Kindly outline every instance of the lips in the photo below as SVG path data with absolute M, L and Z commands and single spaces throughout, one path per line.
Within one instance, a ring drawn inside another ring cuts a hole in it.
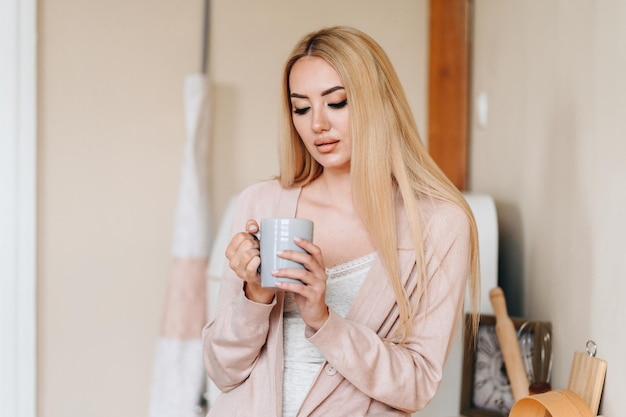
M 315 145 L 319 152 L 324 153 L 328 153 L 333 151 L 336 147 L 339 142 L 339 140 L 331 139 L 326 139 L 322 140 L 318 140 L 314 142 Z

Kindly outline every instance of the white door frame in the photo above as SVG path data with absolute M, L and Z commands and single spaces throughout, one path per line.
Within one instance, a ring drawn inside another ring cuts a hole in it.
M 0 416 L 36 417 L 36 288 L 36 200 L 37 136 L 36 121 L 37 5 L 36 0 L 0 0 L 0 337 Z

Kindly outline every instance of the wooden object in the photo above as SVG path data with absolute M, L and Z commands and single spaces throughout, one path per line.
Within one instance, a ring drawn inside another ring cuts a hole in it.
M 469 26 L 470 0 L 430 0 L 430 28 L 428 106 L 428 144 L 429 152 L 438 165 L 459 190 L 463 191 L 467 189 L 468 146 L 469 80 Z
M 592 413 L 587 404 L 582 400 L 578 394 L 569 390 L 556 390 L 534 395 L 523 398 L 514 405 L 508 417 L 594 417 L 596 413 Z
M 597 414 L 604 383 L 607 367 L 607 362 L 601 359 L 595 358 L 595 350 L 591 353 L 588 349 L 588 353 L 575 352 L 571 368 L 568 386 L 568 390 L 573 391 L 581 397 L 589 407 L 594 416 Z
M 500 287 L 495 287 L 489 293 L 491 303 L 495 314 L 496 320 L 495 328 L 499 343 L 514 399 L 516 401 L 529 395 L 529 382 L 526 373 L 514 325 L 508 313 L 503 291 Z

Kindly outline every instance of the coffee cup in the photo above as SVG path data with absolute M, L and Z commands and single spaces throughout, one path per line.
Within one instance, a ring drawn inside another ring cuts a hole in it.
M 276 277 L 272 275 L 272 271 L 288 268 L 297 268 L 304 269 L 303 265 L 294 261 L 282 258 L 276 254 L 281 251 L 290 250 L 306 253 L 306 251 L 297 245 L 293 239 L 300 238 L 310 241 L 313 239 L 313 223 L 311 220 L 298 218 L 266 218 L 261 220 L 259 232 L 256 235 L 260 243 L 260 252 L 261 262 L 260 267 L 261 285 L 266 288 L 276 288 L 276 282 L 288 282 L 302 284 L 299 280 L 282 277 Z

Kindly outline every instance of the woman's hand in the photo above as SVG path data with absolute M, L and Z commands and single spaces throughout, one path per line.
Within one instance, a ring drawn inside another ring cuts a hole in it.
M 232 239 L 226 249 L 226 257 L 228 258 L 230 267 L 244 282 L 244 290 L 248 299 L 256 302 L 268 304 L 273 300 L 276 291 L 261 287 L 260 276 L 258 272 L 260 261 L 259 240 L 253 235 L 259 231 L 259 227 L 256 221 L 251 219 L 246 222 L 246 232 L 237 233 Z
M 277 277 L 282 277 L 300 280 L 304 285 L 295 283 L 283 282 L 277 282 L 276 286 L 280 289 L 294 293 L 295 301 L 299 308 L 304 322 L 315 331 L 319 330 L 329 317 L 328 308 L 325 301 L 326 285 L 327 276 L 320 248 L 307 240 L 296 238 L 294 242 L 308 253 L 284 250 L 278 254 L 281 258 L 292 260 L 304 265 L 305 269 L 287 268 L 276 271 L 272 274 Z

